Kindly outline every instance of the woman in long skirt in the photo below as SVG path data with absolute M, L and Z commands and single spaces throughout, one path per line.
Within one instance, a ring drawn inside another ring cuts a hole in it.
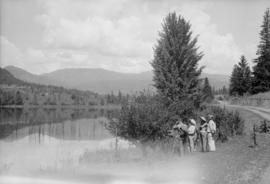
M 216 151 L 214 136 L 214 135 L 216 131 L 216 125 L 214 121 L 213 120 L 213 115 L 208 115 L 209 119 L 207 131 L 208 148 L 208 151 Z

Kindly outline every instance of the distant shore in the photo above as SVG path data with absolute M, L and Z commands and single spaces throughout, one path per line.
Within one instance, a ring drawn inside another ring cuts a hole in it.
M 5 106 L 0 106 L 0 110 L 2 108 L 36 108 L 53 109 L 57 109 L 61 108 L 61 109 L 65 108 L 70 109 L 120 109 L 121 107 L 121 105 L 103 105 L 105 106 L 99 105 L 93 105 L 89 106 L 85 105 L 3 105 Z

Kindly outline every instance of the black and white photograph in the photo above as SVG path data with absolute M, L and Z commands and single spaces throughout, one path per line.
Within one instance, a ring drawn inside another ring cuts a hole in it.
M 270 184 L 270 0 L 0 0 L 0 184 Z

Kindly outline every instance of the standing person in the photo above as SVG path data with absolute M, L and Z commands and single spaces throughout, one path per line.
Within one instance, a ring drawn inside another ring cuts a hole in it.
M 209 151 L 216 151 L 215 143 L 214 139 L 214 135 L 216 131 L 216 125 L 213 119 L 213 115 L 208 114 L 210 115 L 208 115 L 209 120 L 208 124 L 207 133 L 208 147 Z
M 186 134 L 185 130 L 187 130 L 187 126 L 184 124 L 183 124 L 181 120 L 178 120 L 174 126 L 173 127 L 173 133 L 175 134 L 171 135 L 174 137 L 173 147 L 173 151 L 181 155 L 185 154 L 184 153 L 184 139 L 183 141 L 184 137 L 184 134 Z
M 207 131 L 208 125 L 205 117 L 200 117 L 201 122 L 199 130 L 200 130 L 200 139 L 202 148 L 202 152 L 206 152 L 207 150 Z
M 189 121 L 189 125 L 187 131 L 188 135 L 188 139 L 189 143 L 190 152 L 194 152 L 194 145 L 196 130 L 196 121 L 194 119 L 190 119 Z

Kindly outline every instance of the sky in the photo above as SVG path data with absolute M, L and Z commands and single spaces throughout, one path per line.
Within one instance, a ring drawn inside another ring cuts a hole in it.
M 19 67 L 36 74 L 46 73 L 65 68 L 102 68 L 118 72 L 133 73 L 148 71 L 152 69 L 150 63 L 153 58 L 153 48 L 156 44 L 163 20 L 169 12 L 175 12 L 191 23 L 194 36 L 198 36 L 198 45 L 204 56 L 198 64 L 205 67 L 204 72 L 215 74 L 230 74 L 233 66 L 239 61 L 241 55 L 245 55 L 251 66 L 256 55 L 257 46 L 259 42 L 259 34 L 264 12 L 270 6 L 270 2 L 266 0 L 226 0 L 207 1 L 199 0 L 195 1 L 167 0 L 49 0 L 0 0 L 0 61 L 1 67 L 12 65 Z

